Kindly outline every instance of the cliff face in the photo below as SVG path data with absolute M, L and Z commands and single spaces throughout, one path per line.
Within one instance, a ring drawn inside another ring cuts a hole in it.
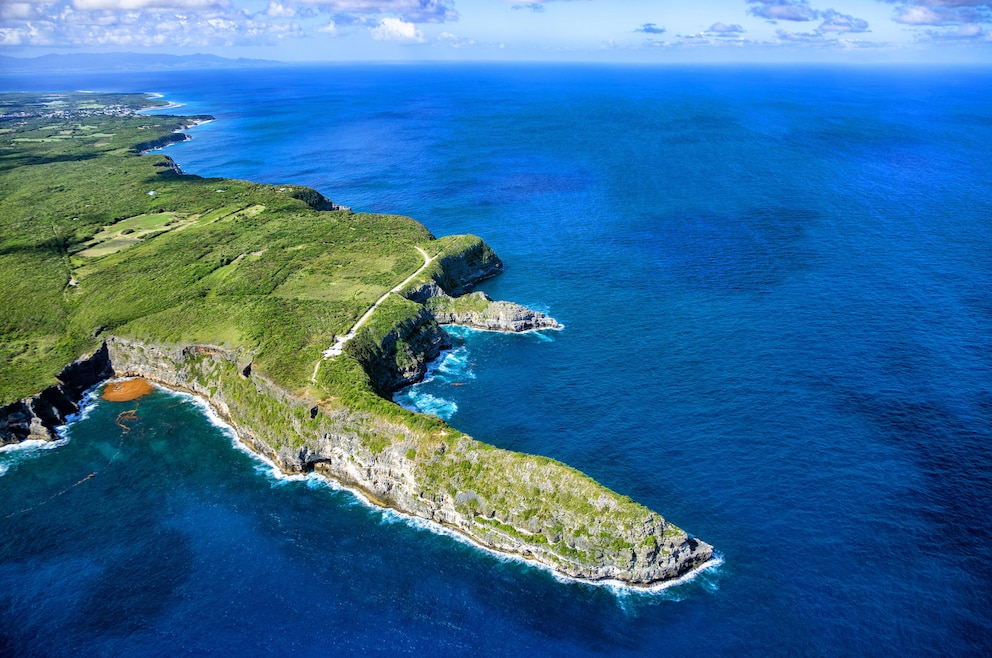
M 455 299 L 442 293 L 431 297 L 425 304 L 439 324 L 451 324 L 471 327 L 489 331 L 496 331 L 512 333 L 546 329 L 561 329 L 562 327 L 554 318 L 512 302 L 502 301 L 495 301 L 482 292 L 474 292 Z
M 387 331 L 383 332 L 375 327 L 361 331 L 347 347 L 348 353 L 354 356 L 362 365 L 377 393 L 386 398 L 390 393 L 422 379 L 427 372 L 427 364 L 440 356 L 441 351 L 452 347 L 451 339 L 425 307 L 405 299 L 395 296 L 380 307 L 379 312 L 391 315 L 393 319 Z
M 713 547 L 692 538 L 654 512 L 606 488 L 585 475 L 554 460 L 502 450 L 473 440 L 435 418 L 410 413 L 379 397 L 422 377 L 428 362 L 450 343 L 437 318 L 511 331 L 558 326 L 553 319 L 514 305 L 492 301 L 481 293 L 452 298 L 447 290 L 461 291 L 502 269 L 495 256 L 477 237 L 448 242 L 435 259 L 452 272 L 435 272 L 385 301 L 338 357 L 324 362 L 314 381 L 335 396 L 316 401 L 284 390 L 253 369 L 249 355 L 210 346 L 153 344 L 111 335 L 97 352 L 68 366 L 59 376 L 59 385 L 0 410 L 0 442 L 35 438 L 55 439 L 53 428 L 65 422 L 84 390 L 110 376 L 138 376 L 203 397 L 236 430 L 242 442 L 289 473 L 317 472 L 363 492 L 375 503 L 452 527 L 486 548 L 532 559 L 571 577 L 593 580 L 612 579 L 631 584 L 650 584 L 675 578 L 707 562 Z
M 107 349 L 105 345 L 91 355 L 82 357 L 63 369 L 57 376 L 59 384 L 48 388 L 36 395 L 17 401 L 0 409 L 0 446 L 30 440 L 58 440 L 54 427 L 65 424 L 69 416 L 79 411 L 78 404 L 85 390 L 114 375 Z
M 497 275 L 503 270 L 503 264 L 493 250 L 480 239 L 474 236 L 459 236 L 437 257 L 435 270 L 431 278 L 448 294 L 454 296 L 460 295 L 479 282 Z
M 444 247 L 444 251 L 436 257 L 434 269 L 429 271 L 424 279 L 413 283 L 402 293 L 404 297 L 425 307 L 438 324 L 454 324 L 492 331 L 513 332 L 563 328 L 554 318 L 512 302 L 493 300 L 483 292 L 467 292 L 475 285 L 500 273 L 504 265 L 489 246 L 475 236 L 461 236 Z
M 401 418 L 386 418 L 328 405 L 315 405 L 288 394 L 240 364 L 237 354 L 209 347 L 171 348 L 113 338 L 108 340 L 109 352 L 118 375 L 140 375 L 171 387 L 202 395 L 237 431 L 243 442 L 290 473 L 315 471 L 361 491 L 374 502 L 457 529 L 484 547 L 534 559 L 567 575 L 590 580 L 612 579 L 633 584 L 648 584 L 674 578 L 706 562 L 712 556 L 712 546 L 690 537 L 655 513 L 607 489 L 586 476 L 554 460 L 500 450 L 454 432 L 424 432 Z

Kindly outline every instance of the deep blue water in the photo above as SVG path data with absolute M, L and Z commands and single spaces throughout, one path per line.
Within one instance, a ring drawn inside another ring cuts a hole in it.
M 413 215 L 437 235 L 470 232 L 483 236 L 506 261 L 506 273 L 482 286 L 490 294 L 543 309 L 567 325 L 565 331 L 513 336 L 464 331 L 432 380 L 401 395 L 487 443 L 558 458 L 658 511 L 719 549 L 726 562 L 688 584 L 652 597 L 560 582 L 543 571 L 486 554 L 374 510 L 316 481 L 282 482 L 232 444 L 188 399 L 162 392 L 128 405 L 99 402 L 58 448 L 0 455 L 0 653 L 52 655 L 301 654 L 324 655 L 361 653 L 718 655 L 989 654 L 992 650 L 992 321 L 992 72 L 963 69 L 546 67 L 395 66 L 33 79 L 0 76 L 0 88 L 149 90 L 218 118 L 167 152 L 190 173 L 309 185 L 355 209 Z M 139 419 L 123 435 L 116 414 L 137 405 Z

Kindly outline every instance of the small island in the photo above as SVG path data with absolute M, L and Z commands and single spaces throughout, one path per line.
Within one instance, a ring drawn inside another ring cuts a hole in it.
M 4 312 L 0 332 L 0 445 L 32 439 L 56 440 L 56 428 L 75 412 L 85 391 L 110 378 L 135 377 L 203 397 L 235 429 L 242 442 L 289 474 L 316 472 L 356 490 L 376 504 L 453 528 L 484 548 L 533 560 L 571 578 L 648 586 L 677 579 L 710 562 L 713 549 L 645 507 L 553 459 L 506 451 L 477 441 L 435 417 L 410 412 L 389 401 L 393 392 L 423 378 L 429 363 L 451 344 L 444 323 L 510 332 L 561 328 L 556 320 L 511 302 L 495 301 L 471 287 L 502 272 L 502 262 L 480 237 L 436 237 L 408 217 L 354 213 L 310 188 L 188 176 L 166 155 L 142 153 L 186 138 L 182 130 L 210 118 L 144 115 L 139 110 L 166 103 L 139 94 L 54 94 L 0 94 L 0 267 Z

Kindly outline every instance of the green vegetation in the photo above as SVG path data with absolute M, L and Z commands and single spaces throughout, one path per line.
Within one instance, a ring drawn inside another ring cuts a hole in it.
M 174 141 L 189 118 L 134 114 L 150 102 L 142 96 L 75 94 L 44 95 L 0 94 L 0 304 L 0 407 L 57 383 L 54 376 L 70 361 L 106 342 L 120 361 L 213 399 L 255 448 L 296 469 L 321 468 L 346 480 L 386 468 L 386 496 L 427 517 L 453 506 L 464 518 L 463 530 L 495 546 L 522 546 L 548 563 L 575 569 L 606 563 L 626 569 L 639 553 L 650 556 L 682 541 L 686 535 L 646 508 L 554 460 L 505 451 L 474 441 L 432 416 L 410 413 L 382 397 L 397 372 L 415 372 L 444 336 L 427 307 L 405 296 L 431 280 L 454 295 L 472 281 L 499 272 L 500 260 L 474 235 L 435 239 L 423 226 L 406 217 L 350 213 L 310 189 L 183 175 L 165 155 L 138 155 L 146 146 Z M 380 298 L 418 270 L 424 262 L 417 246 L 435 259 L 401 294 L 390 294 L 337 357 L 326 361 L 321 355 Z M 455 310 L 475 310 L 487 303 L 481 295 L 443 301 Z M 411 472 L 394 474 L 390 463 Z M 317 462 L 304 459 L 323 449 Z
M 251 351 L 260 370 L 290 391 L 305 388 L 318 356 L 381 295 L 417 269 L 423 261 L 413 245 L 430 241 L 431 235 L 413 220 L 393 216 L 314 211 L 331 203 L 313 190 L 180 175 L 165 156 L 137 156 L 133 145 L 152 142 L 189 124 L 183 117 L 101 114 L 92 108 L 113 107 L 120 113 L 151 104 L 142 96 L 73 94 L 33 96 L 0 94 L 4 117 L 0 129 L 0 276 L 5 283 L 0 293 L 5 312 L 0 319 L 0 405 L 34 393 L 54 382 L 54 374 L 75 357 L 94 348 L 105 334 L 172 343 L 205 343 Z M 20 112 L 50 112 L 55 108 L 59 116 L 8 116 Z
M 8 92 L 0 95 L 0 116 L 7 117 L 14 115 L 45 116 L 57 112 L 70 112 L 81 114 L 109 111 L 132 112 L 147 108 L 168 106 L 167 102 L 149 97 L 142 94 L 120 93 L 95 93 L 75 91 L 71 92 L 38 93 L 32 92 Z M 2 130 L 8 130 L 9 126 L 3 126 Z
M 492 303 L 483 293 L 470 293 L 457 298 L 439 296 L 430 298 L 424 305 L 434 314 L 447 313 L 462 315 L 470 313 L 476 313 L 483 314 Z

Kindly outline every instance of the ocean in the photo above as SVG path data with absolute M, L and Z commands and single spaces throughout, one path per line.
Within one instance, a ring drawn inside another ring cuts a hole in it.
M 987 655 L 992 653 L 992 399 L 992 71 L 964 68 L 546 66 L 437 64 L 39 77 L 0 76 L 0 89 L 151 91 L 218 120 L 190 130 L 193 139 L 166 150 L 189 173 L 308 185 L 354 210 L 412 215 L 437 235 L 474 232 L 504 259 L 506 271 L 480 289 L 548 313 L 566 325 L 564 331 L 511 335 L 455 330 L 455 344 L 425 382 L 397 394 L 398 403 L 439 415 L 481 441 L 561 460 L 653 509 L 717 548 L 723 563 L 683 585 L 653 595 L 561 581 L 534 566 L 499 558 L 375 507 L 318 479 L 284 479 L 246 452 L 190 398 L 162 390 L 130 404 L 92 400 L 58 446 L 0 451 L 0 654 L 19 655 L 692 655 Z

